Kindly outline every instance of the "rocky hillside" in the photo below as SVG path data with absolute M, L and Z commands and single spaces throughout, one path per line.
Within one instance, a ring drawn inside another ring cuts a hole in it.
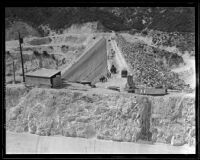
M 169 89 L 182 89 L 186 87 L 184 81 L 179 78 L 178 74 L 175 73 L 170 71 L 170 67 L 174 65 L 176 66 L 183 62 L 183 61 L 182 57 L 176 54 L 164 51 L 147 45 L 138 41 L 134 43 L 127 42 L 121 35 L 118 35 L 116 39 L 119 47 L 124 55 L 125 58 L 128 63 L 132 68 L 134 77 L 134 81 L 139 84 L 144 85 L 148 87 L 162 87 L 163 85 Z
M 20 94 L 15 94 L 17 90 L 8 85 L 6 89 L 6 96 L 8 97 L 8 101 L 6 101 L 6 125 L 7 131 L 24 132 L 29 132 L 33 134 L 44 135 L 48 136 L 53 135 L 61 135 L 69 137 L 82 137 L 87 138 L 96 137 L 99 139 L 104 139 L 118 141 L 136 142 L 140 139 L 141 127 L 142 124 L 138 121 L 138 116 L 142 96 L 138 95 L 117 93 L 108 95 L 83 93 L 77 91 L 48 89 L 34 89 L 26 93 L 24 97 L 18 96 Z M 195 145 L 195 100 L 194 96 L 180 94 L 178 95 L 170 95 L 159 97 L 148 97 L 150 102 L 148 107 L 151 107 L 150 118 L 150 126 L 149 133 L 151 133 L 151 138 L 153 142 L 168 143 L 174 145 L 182 145 L 186 144 Z M 24 94 L 27 90 L 22 88 Z M 11 102 L 12 98 L 16 101 Z
M 180 32 L 170 32 L 153 31 L 148 31 L 150 32 L 146 32 L 146 36 L 152 38 L 152 44 L 153 44 L 159 47 L 160 46 L 176 47 L 182 55 L 185 51 L 187 51 L 192 54 L 191 52 L 195 52 L 195 35 L 194 33 Z
M 5 20 L 7 29 L 13 25 L 16 20 L 20 20 L 28 24 L 34 28 L 43 36 L 44 32 L 41 28 L 40 25 L 48 25 L 50 28 L 58 31 L 69 27 L 73 24 L 81 24 L 89 22 L 99 22 L 103 27 L 104 31 L 115 30 L 113 31 L 118 31 L 136 29 L 140 31 L 144 29 L 149 29 L 162 31 L 169 32 L 194 32 L 194 15 L 194 8 L 186 7 L 44 7 L 34 7 L 30 8 L 26 7 L 25 8 L 21 7 L 11 8 L 6 8 Z
M 12 23 L 13 24 L 9 26 L 11 27 L 6 27 L 5 34 L 6 35 L 5 40 L 8 41 L 6 40 L 18 39 L 19 35 L 18 34 L 19 31 L 22 37 L 39 37 L 42 35 L 36 30 L 38 29 L 36 29 L 30 25 L 29 26 L 26 22 L 20 21 L 16 21 Z

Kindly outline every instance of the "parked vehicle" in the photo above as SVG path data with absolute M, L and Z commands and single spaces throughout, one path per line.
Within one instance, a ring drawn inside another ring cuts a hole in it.
M 121 77 L 127 77 L 128 75 L 128 71 L 125 69 L 124 68 L 121 72 Z

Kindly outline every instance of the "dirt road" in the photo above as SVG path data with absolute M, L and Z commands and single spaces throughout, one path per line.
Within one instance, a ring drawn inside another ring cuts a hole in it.
M 117 45 L 116 41 L 114 40 L 112 40 L 111 43 L 112 47 L 115 52 L 115 59 L 118 66 L 118 70 L 120 71 L 120 74 L 122 69 L 127 69 L 129 72 L 129 68 L 126 61 Z
M 194 154 L 196 149 L 188 146 L 172 146 L 164 144 L 157 144 L 153 145 L 149 144 L 144 144 L 125 142 L 117 142 L 109 141 L 94 139 L 74 138 L 59 136 L 50 136 L 52 137 L 44 136 L 33 135 L 26 133 L 16 133 L 6 132 L 6 153 L 9 154 L 47 154 L 75 154 L 79 153 L 86 154 L 98 154 L 96 153 L 103 154 Z

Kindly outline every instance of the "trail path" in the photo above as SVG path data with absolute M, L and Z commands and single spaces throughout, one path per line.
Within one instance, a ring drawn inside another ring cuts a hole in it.
M 126 61 L 117 45 L 116 41 L 114 40 L 112 40 L 111 43 L 112 47 L 115 52 L 115 58 L 117 65 L 118 69 L 120 72 L 118 73 L 121 73 L 121 70 L 126 69 L 129 71 L 131 70 L 129 68 Z

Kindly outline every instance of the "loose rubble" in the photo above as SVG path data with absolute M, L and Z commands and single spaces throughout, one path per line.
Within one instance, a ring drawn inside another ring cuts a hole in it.
M 178 74 L 173 72 L 168 68 L 171 64 L 169 66 L 169 62 L 164 62 L 165 58 L 166 54 L 161 52 L 157 53 L 154 53 L 153 48 L 149 48 L 147 45 L 140 43 L 136 43 L 132 44 L 128 42 L 126 42 L 124 38 L 122 36 L 118 35 L 116 40 L 125 58 L 132 68 L 133 72 L 134 80 L 136 84 L 144 85 L 148 87 L 163 87 L 163 86 L 169 89 L 183 89 L 187 87 L 184 81 L 180 79 Z M 177 58 L 176 61 L 179 61 L 179 58 L 177 54 Z M 179 62 L 173 62 L 178 64 L 183 61 L 181 61 Z M 171 57 L 175 55 L 171 53 Z

